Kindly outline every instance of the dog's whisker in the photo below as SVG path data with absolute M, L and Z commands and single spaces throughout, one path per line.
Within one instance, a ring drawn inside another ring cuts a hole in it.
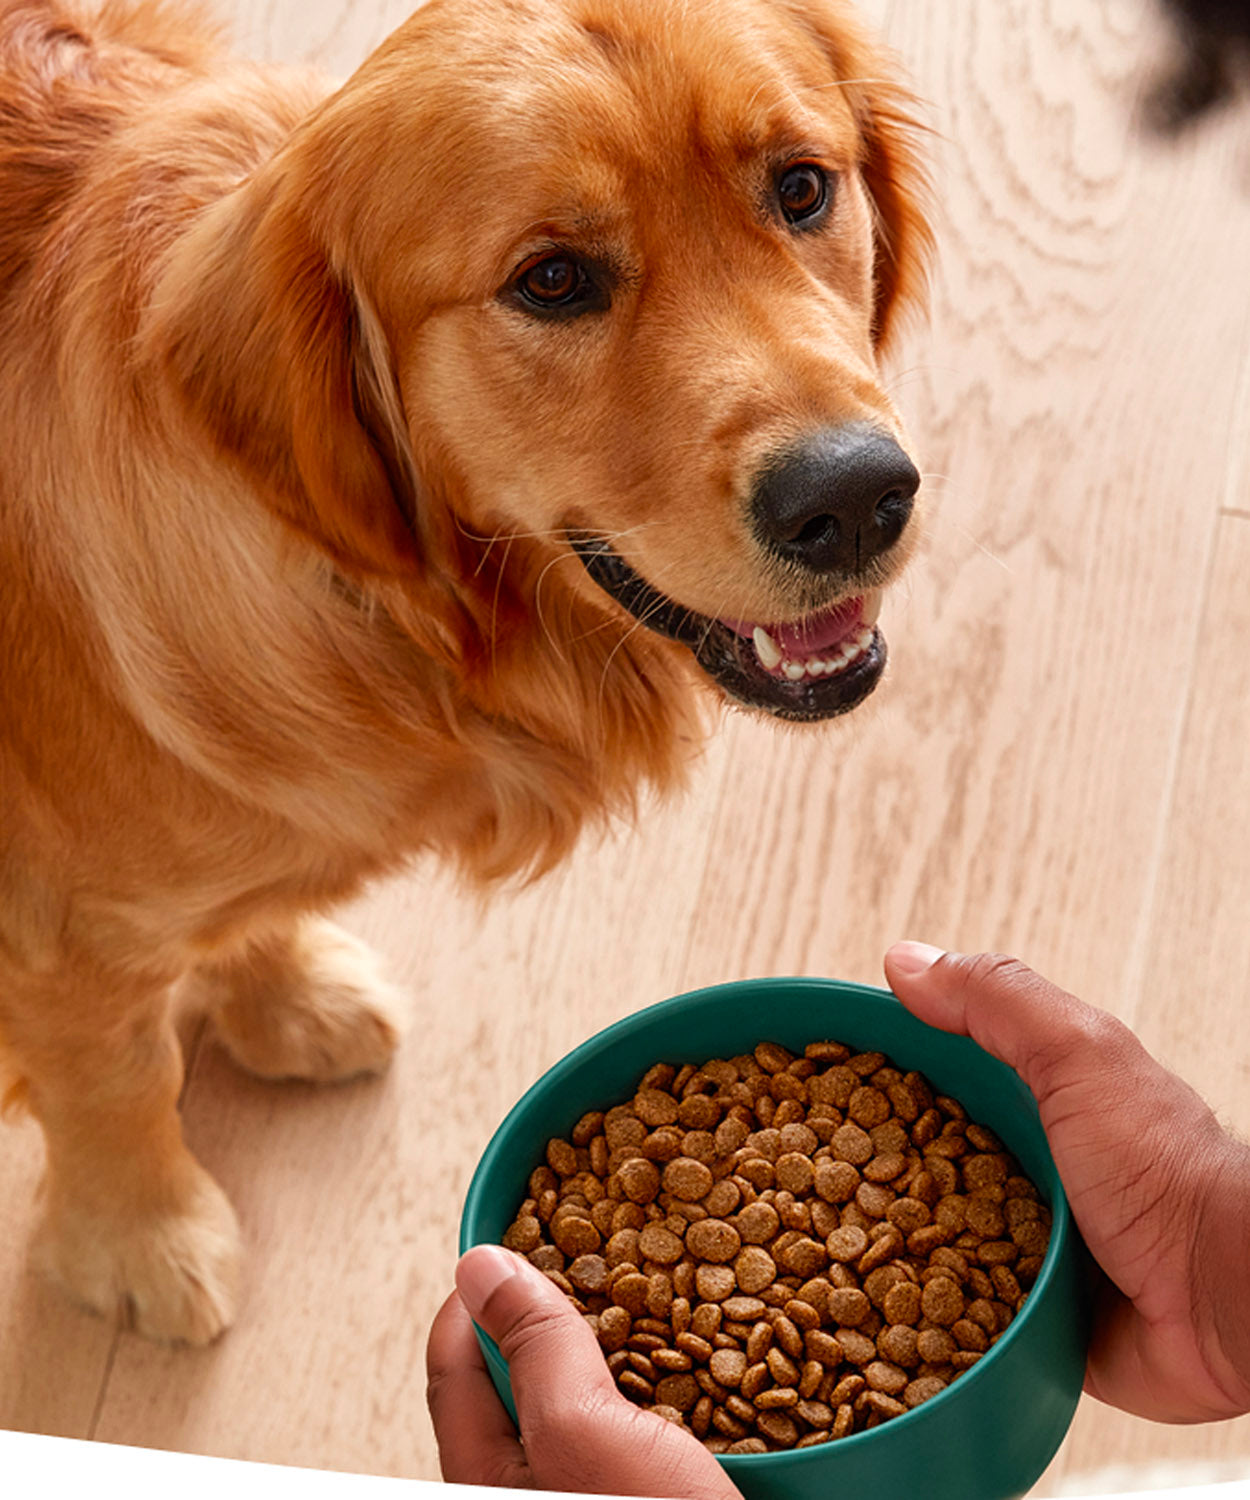
M 953 517 L 944 513 L 939 519 L 948 522 L 978 550 L 1010 576 L 1014 576 L 1014 571 L 1010 565 L 979 540 L 977 536 Z

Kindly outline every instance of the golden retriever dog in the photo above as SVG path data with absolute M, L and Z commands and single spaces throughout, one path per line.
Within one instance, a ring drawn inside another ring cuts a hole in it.
M 8 1097 L 38 1118 L 48 1150 L 37 1258 L 82 1302 L 160 1339 L 207 1342 L 231 1322 L 238 1294 L 239 1233 L 230 1205 L 181 1139 L 175 1003 L 203 1006 L 238 1063 L 262 1076 L 331 1080 L 383 1068 L 397 1040 L 393 1000 L 365 952 L 319 913 L 422 850 L 447 858 L 478 883 L 537 873 L 561 858 L 585 823 L 628 810 L 638 789 L 673 784 L 716 699 L 805 724 L 850 710 L 875 687 L 886 659 L 876 607 L 912 549 L 917 473 L 878 372 L 878 352 L 921 283 L 926 246 L 907 93 L 841 0 L 430 0 L 336 92 L 315 78 L 231 59 L 192 11 L 156 0 L 0 0 L 0 1021 Z

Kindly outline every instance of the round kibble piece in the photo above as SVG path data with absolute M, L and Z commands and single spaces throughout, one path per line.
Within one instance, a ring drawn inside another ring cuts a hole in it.
M 690 1202 L 698 1202 L 710 1192 L 714 1184 L 713 1174 L 706 1164 L 689 1157 L 679 1156 L 665 1166 L 662 1177 L 662 1188 L 676 1198 Z
M 714 1379 L 722 1385 L 729 1387 L 739 1386 L 747 1369 L 747 1356 L 739 1349 L 720 1349 L 713 1353 L 709 1362 L 709 1369 Z
M 866 1252 L 869 1242 L 866 1230 L 854 1225 L 842 1227 L 830 1234 L 826 1242 L 826 1252 L 831 1260 L 841 1262 L 857 1261 Z
M 699 1260 L 719 1266 L 734 1259 L 741 1248 L 741 1240 L 738 1231 L 726 1221 L 709 1218 L 692 1224 L 686 1234 L 686 1249 Z
M 652 1162 L 640 1157 L 633 1157 L 620 1164 L 617 1176 L 625 1195 L 633 1202 L 643 1204 L 652 1202 L 660 1191 L 660 1173 Z

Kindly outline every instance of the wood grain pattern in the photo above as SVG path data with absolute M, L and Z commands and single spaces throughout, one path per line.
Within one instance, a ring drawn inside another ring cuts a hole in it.
M 217 1348 L 194 1355 L 157 1350 L 65 1309 L 20 1270 L 39 1152 L 32 1131 L 5 1134 L 0 1181 L 0 1424 L 201 1452 L 430 1478 L 438 1473 L 422 1394 L 424 1333 L 450 1279 L 459 1206 L 474 1162 L 498 1119 L 541 1069 L 593 1030 L 646 1003 L 695 985 L 754 974 L 807 971 L 878 981 L 882 950 L 898 936 L 1017 951 L 1065 985 L 1118 1012 L 1243 1130 L 1250 1127 L 1250 859 L 1250 593 L 1250 210 L 1238 167 L 1246 120 L 1233 114 L 1171 147 L 1145 143 L 1133 127 L 1134 102 L 1163 40 L 1152 10 L 1130 0 L 870 0 L 865 5 L 915 72 L 938 134 L 941 261 L 930 329 L 916 332 L 898 360 L 895 388 L 925 462 L 929 508 L 925 553 L 884 614 L 894 660 L 887 685 L 861 713 L 818 734 L 785 733 L 731 714 L 693 770 L 689 795 L 578 856 L 553 880 L 482 910 L 428 867 L 381 888 L 347 915 L 413 996 L 413 1032 L 388 1080 L 327 1091 L 263 1085 L 240 1076 L 210 1043 L 200 1051 L 186 1094 L 187 1135 L 238 1205 L 252 1257 L 242 1322 Z M 249 51 L 345 72 L 404 12 L 394 0 L 267 1 L 238 9 Z M 1038 1494 L 1114 1463 L 1250 1458 L 1250 1421 L 1189 1430 L 1153 1428 L 1087 1404 Z

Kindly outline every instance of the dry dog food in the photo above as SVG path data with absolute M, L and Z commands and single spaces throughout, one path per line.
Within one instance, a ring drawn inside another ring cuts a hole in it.
M 547 1274 L 587 1317 L 621 1391 L 636 1403 L 688 1429 L 716 1453 L 754 1453 L 812 1446 L 878 1425 L 926 1401 L 978 1361 L 1008 1327 L 1041 1267 L 1049 1239 L 1050 1212 L 993 1133 L 970 1120 L 958 1101 L 936 1095 L 921 1073 L 900 1071 L 880 1052 L 854 1054 L 836 1041 L 811 1044 L 802 1057 L 766 1041 L 748 1055 L 678 1067 L 659 1063 L 644 1075 L 631 1101 L 578 1120 L 569 1140 L 553 1140 L 503 1241 Z

